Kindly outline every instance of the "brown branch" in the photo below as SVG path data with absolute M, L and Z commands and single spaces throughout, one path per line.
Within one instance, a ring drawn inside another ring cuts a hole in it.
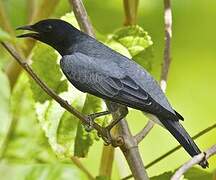
M 85 125 L 89 125 L 89 120 L 88 116 L 82 114 L 74 108 L 66 101 L 59 96 L 42 81 L 34 72 L 31 68 L 22 57 L 18 54 L 14 48 L 6 43 L 2 42 L 1 41 L 2 46 L 9 52 L 20 65 L 23 69 L 27 70 L 26 71 L 34 80 L 45 92 L 57 102 L 65 109 L 75 116 L 79 119 L 80 119 L 83 124 Z M 99 125 L 97 123 L 93 122 L 92 125 L 94 129 L 96 129 L 101 136 L 107 138 L 107 131 Z
M 73 11 L 77 20 L 78 23 L 82 31 L 86 32 L 89 35 L 93 37 L 95 37 L 95 35 L 92 25 L 89 20 L 88 16 L 83 4 L 82 0 L 69 0 L 70 3 L 73 9 Z
M 74 164 L 83 172 L 85 173 L 89 180 L 94 180 L 95 178 L 94 177 L 85 167 L 80 161 L 79 158 L 72 156 L 71 159 Z
M 124 155 L 132 172 L 134 179 L 139 180 L 144 180 L 149 179 L 146 171 L 143 164 L 142 159 L 139 152 L 138 147 L 137 141 L 135 139 L 132 135 L 128 126 L 127 122 L 124 120 L 125 121 L 121 121 L 118 126 L 119 126 L 120 130 L 120 136 L 122 136 L 124 140 L 124 143 L 120 148 Z
M 207 150 L 203 153 L 199 153 L 201 154 L 195 156 L 191 159 L 188 161 L 178 169 L 172 177 L 171 180 L 179 180 L 183 174 L 195 165 L 200 163 L 203 159 L 208 159 L 212 156 L 216 154 L 216 145 L 213 145 L 212 147 Z
M 161 88 L 164 94 L 167 86 L 167 81 L 169 69 L 170 67 L 171 59 L 170 55 L 171 51 L 171 46 L 172 28 L 172 14 L 170 0 L 164 0 L 164 14 L 165 32 L 165 40 L 164 57 L 161 71 L 160 86 Z M 154 124 L 155 123 L 150 120 L 148 120 L 148 122 L 146 125 L 135 137 L 136 138 L 138 143 L 142 141 L 143 138 L 147 136 L 147 135 L 151 130 L 153 128 Z
M 171 61 L 170 52 L 171 54 L 171 46 L 172 28 L 172 14 L 170 0 L 164 0 L 164 14 L 165 32 L 165 41 L 164 56 L 164 60 L 162 65 L 161 80 L 161 87 L 164 92 L 166 88 L 166 82 L 168 77 L 168 73 Z
M 138 144 L 145 138 L 154 126 L 154 122 L 152 120 L 148 120 L 148 121 L 144 128 L 138 133 L 134 136 Z
M 134 138 L 130 132 L 126 121 L 125 119 L 122 119 L 118 126 L 121 133 L 119 133 L 117 138 L 115 138 L 117 143 L 120 147 L 128 163 L 133 175 L 135 179 L 140 180 L 144 180 L 148 179 L 147 173 L 146 172 L 140 155 L 138 149 L 136 142 Z M 73 7 L 75 15 L 77 19 L 77 20 L 84 31 L 91 36 L 94 37 L 93 29 L 91 24 L 88 18 L 87 13 L 83 5 L 81 0 L 69 0 Z M 126 107 L 122 107 L 115 104 L 117 109 L 115 113 L 112 113 L 113 119 L 114 120 L 119 117 L 119 112 L 124 111 Z M 108 109 L 110 108 L 110 104 L 106 102 Z

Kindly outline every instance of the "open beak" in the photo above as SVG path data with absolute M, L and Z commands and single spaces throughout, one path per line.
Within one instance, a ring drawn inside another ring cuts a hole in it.
M 36 39 L 38 39 L 40 36 L 39 32 L 38 32 L 30 25 L 26 25 L 28 26 L 22 26 L 15 29 L 18 30 L 27 30 L 32 31 L 34 32 L 22 34 L 17 36 L 17 38 L 23 38 L 28 37 Z

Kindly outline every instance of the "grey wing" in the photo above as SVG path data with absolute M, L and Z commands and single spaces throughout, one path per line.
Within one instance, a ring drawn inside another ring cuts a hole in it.
M 87 92 L 102 98 L 111 100 L 120 103 L 124 104 L 130 107 L 135 108 L 147 112 L 158 115 L 169 114 L 169 115 L 173 113 L 163 107 L 157 102 L 151 96 L 142 86 L 144 86 L 135 78 L 137 73 L 141 73 L 136 69 L 132 71 L 136 74 L 131 74 L 126 67 L 122 68 L 117 62 L 101 59 L 90 57 L 84 54 L 80 53 L 74 53 L 73 55 L 69 55 L 65 56 L 61 59 L 61 67 L 64 73 L 73 85 L 83 92 Z M 109 64 L 107 67 L 107 62 Z

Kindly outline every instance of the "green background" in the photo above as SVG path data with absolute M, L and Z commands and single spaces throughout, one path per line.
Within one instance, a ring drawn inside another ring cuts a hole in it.
M 166 94 L 172 105 L 186 120 L 182 123 L 189 133 L 192 136 L 215 123 L 216 119 L 215 114 L 216 108 L 215 104 L 216 100 L 216 25 L 215 21 L 216 17 L 216 1 L 209 0 L 207 1 L 200 0 L 192 1 L 184 0 L 180 1 L 174 0 L 172 2 L 173 18 L 172 59 L 168 80 L 168 84 Z M 162 60 L 163 59 L 164 39 L 163 10 L 163 1 L 155 0 L 148 1 L 146 0 L 140 0 L 138 16 L 138 24 L 148 32 L 154 42 L 153 49 L 154 58 L 152 60 L 153 67 L 151 72 L 156 79 L 159 79 Z M 121 0 L 85 0 L 84 3 L 94 27 L 99 34 L 106 35 L 110 34 L 118 28 L 122 27 L 124 19 L 123 5 Z M 140 145 L 140 150 L 144 163 L 147 164 L 153 160 L 174 147 L 178 144 L 172 136 L 164 129 L 156 125 L 149 135 L 144 139 Z M 182 149 L 146 170 L 151 177 L 175 169 L 189 159 L 189 155 Z M 4 2 L 12 24 L 14 28 L 21 25 L 26 24 L 26 1 L 22 0 L 9 0 Z M 103 143 L 100 141 L 94 144 L 87 157 L 82 161 L 93 174 L 97 176 L 99 167 L 101 154 Z M 148 122 L 141 112 L 130 109 L 130 112 L 127 118 L 131 129 L 133 133 L 137 132 Z M 123 162 L 121 153 L 117 149 L 113 177 L 114 179 L 118 178 L 119 174 L 130 174 L 129 167 Z M 196 142 L 203 151 L 216 143 L 216 131 L 214 130 L 197 139 Z M 59 17 L 70 11 L 70 7 L 66 0 L 61 0 L 52 17 Z M 0 119 L 6 121 L 10 118 L 9 110 L 5 107 L 4 100 L 0 100 Z M 216 169 L 216 156 L 209 160 L 210 167 L 205 171 L 212 172 Z M 4 68 L 8 61 L 1 49 L 0 65 Z M 1 166 L 0 174 L 6 174 L 10 171 L 10 167 L 6 172 Z M 0 93 L 7 93 L 6 87 L 2 86 Z M 0 84 L 6 84 L 5 79 L 0 77 Z M 121 161 L 121 167 L 117 166 Z M 3 124 L 1 129 L 5 129 Z M 35 126 L 38 126 L 35 120 Z

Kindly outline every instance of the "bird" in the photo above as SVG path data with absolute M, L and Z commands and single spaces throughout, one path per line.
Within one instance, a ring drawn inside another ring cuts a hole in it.
M 68 22 L 58 19 L 44 19 L 34 24 L 18 27 L 17 30 L 27 30 L 31 32 L 16 36 L 19 38 L 32 38 L 48 45 L 57 50 L 62 57 L 60 61 L 60 66 L 64 74 L 73 86 L 82 92 L 91 94 L 100 98 L 132 108 L 139 110 L 152 117 L 154 121 L 169 131 L 174 137 L 183 147 L 191 157 L 193 157 L 201 153 L 201 151 L 179 121 L 184 119 L 178 112 L 174 110 L 156 80 L 141 66 L 134 61 L 128 58 L 112 49 L 76 28 Z M 204 159 L 198 164 L 204 168 L 208 167 L 208 163 L 206 159 Z M 95 117 L 108 114 L 107 112 L 103 113 L 96 113 Z M 109 126 L 111 128 L 119 121 L 116 121 Z

